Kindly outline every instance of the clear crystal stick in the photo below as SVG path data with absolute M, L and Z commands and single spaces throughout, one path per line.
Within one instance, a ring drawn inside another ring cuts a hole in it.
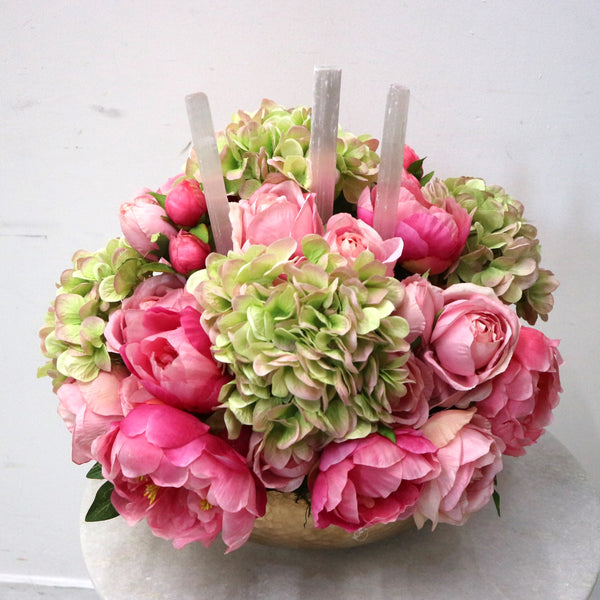
M 334 193 L 336 176 L 336 159 L 341 77 L 341 69 L 329 67 L 315 67 L 315 73 L 309 157 L 311 162 L 312 182 L 311 189 L 316 195 L 316 202 L 319 213 L 324 225 L 333 214 Z
M 407 87 L 396 85 L 391 85 L 388 93 L 382 139 L 381 156 L 373 221 L 373 227 L 384 240 L 394 236 L 397 222 L 398 199 L 400 192 L 402 178 L 404 150 L 410 93 Z
M 220 159 L 217 146 L 208 99 L 205 93 L 197 93 L 186 96 L 185 99 L 193 146 L 197 157 L 202 185 L 206 200 L 215 247 L 218 253 L 225 254 L 232 249 L 232 229 L 229 217 L 229 204 L 226 193 Z

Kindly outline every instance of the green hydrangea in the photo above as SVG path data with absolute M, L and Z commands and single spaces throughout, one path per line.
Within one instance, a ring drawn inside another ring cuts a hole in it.
M 254 245 L 243 254 L 211 255 L 206 270 L 190 278 L 188 287 L 203 308 L 202 321 L 211 338 L 215 359 L 227 365 L 236 378 L 223 391 L 220 399 L 227 410 L 226 419 L 231 434 L 242 425 L 250 425 L 284 449 L 308 439 L 315 441 L 367 436 L 380 423 L 393 424 L 390 400 L 406 394 L 405 383 L 408 375 L 405 365 L 410 349 L 404 338 L 409 330 L 406 320 L 393 314 L 403 296 L 403 286 L 394 278 L 385 276 L 385 267 L 368 252 L 361 254 L 352 267 L 319 236 L 307 236 L 303 242 L 303 250 L 308 260 L 298 261 L 291 258 L 295 248 L 294 241 L 281 240 L 268 247 Z
M 462 177 L 446 180 L 444 193 L 452 195 L 472 216 L 472 226 L 465 248 L 456 266 L 446 277 L 447 285 L 463 282 L 469 282 L 493 288 L 498 296 L 506 303 L 515 304 L 518 315 L 533 325 L 539 316 L 544 321 L 553 306 L 552 292 L 559 286 L 552 272 L 540 268 L 541 250 L 537 236 L 537 229 L 523 219 L 523 205 L 498 186 L 487 186 L 482 179 Z M 426 195 L 432 196 L 431 202 L 441 193 L 440 188 L 443 184 L 438 181 L 429 184 L 423 188 Z
M 45 325 L 40 331 L 42 352 L 49 360 L 38 372 L 39 376 L 49 375 L 52 379 L 55 391 L 68 376 L 84 382 L 92 381 L 101 370 L 111 371 L 111 360 L 105 344 L 104 331 L 111 310 L 120 305 L 122 300 L 129 295 L 141 280 L 158 270 L 172 270 L 166 265 L 147 261 L 127 244 L 124 239 L 112 239 L 106 247 L 94 253 L 81 250 L 73 255 L 73 268 L 62 272 L 56 296 L 46 315 Z
M 335 187 L 335 195 L 342 193 L 345 199 L 352 204 L 356 204 L 361 193 L 367 185 L 376 184 L 379 168 L 379 157 L 376 152 L 379 142 L 367 134 L 358 137 L 341 131 L 338 136 L 336 166 L 340 175 Z
M 296 182 L 305 190 L 310 190 L 311 184 L 310 161 L 308 157 L 311 127 L 311 109 L 303 106 L 287 109 L 269 100 L 263 100 L 257 112 L 252 115 L 239 110 L 223 132 L 217 133 L 217 143 L 220 155 L 227 195 L 249 198 L 271 174 L 279 173 Z M 367 135 L 357 137 L 349 133 L 339 131 L 336 163 L 338 171 L 335 194 L 343 193 L 347 201 L 355 204 L 364 187 L 375 182 L 378 171 L 379 158 L 376 152 L 378 141 Z M 196 157 L 193 152 L 186 166 L 186 174 L 200 179 Z

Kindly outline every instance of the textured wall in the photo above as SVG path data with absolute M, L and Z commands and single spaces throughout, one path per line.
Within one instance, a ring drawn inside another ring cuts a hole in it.
M 313 64 L 334 64 L 343 67 L 341 124 L 352 132 L 380 136 L 387 86 L 396 81 L 412 88 L 408 141 L 440 176 L 476 175 L 503 186 L 526 204 L 526 216 L 538 227 L 543 245 L 543 265 L 553 269 L 562 281 L 554 313 L 543 329 L 548 336 L 562 338 L 564 395 L 552 429 L 600 484 L 599 449 L 600 416 L 596 341 L 600 324 L 595 310 L 600 293 L 597 263 L 600 216 L 595 168 L 600 150 L 599 83 L 598 72 L 600 12 L 595 2 L 484 2 L 408 1 L 372 3 L 341 1 L 292 3 L 266 2 L 25 1 L 3 0 L 0 27 L 0 179 L 1 183 L 0 242 L 3 278 L 0 290 L 2 330 L 0 449 L 1 500 L 0 577 L 86 578 L 78 544 L 77 514 L 85 469 L 69 464 L 69 437 L 59 419 L 48 380 L 34 379 L 40 361 L 36 333 L 54 289 L 52 285 L 76 248 L 97 249 L 118 232 L 117 207 L 142 186 L 156 187 L 181 166 L 189 135 L 182 97 L 199 89 L 209 94 L 215 124 L 220 127 L 237 108 L 254 109 L 265 96 L 287 105 L 311 102 Z

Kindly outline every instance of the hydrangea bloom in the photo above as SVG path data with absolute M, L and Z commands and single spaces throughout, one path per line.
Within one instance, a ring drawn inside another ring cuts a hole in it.
M 403 288 L 396 279 L 385 276 L 385 267 L 366 252 L 355 259 L 352 268 L 341 255 L 330 252 L 327 243 L 317 235 L 304 240 L 303 248 L 306 260 L 291 260 L 296 245 L 292 239 L 266 246 L 253 246 L 245 254 L 230 254 L 228 258 L 214 255 L 207 265 L 206 279 L 198 284 L 193 279 L 187 284 L 203 308 L 202 322 L 211 337 L 215 358 L 228 366 L 235 378 L 222 398 L 232 419 L 275 438 L 279 448 L 286 448 L 309 436 L 327 439 L 365 436 L 380 422 L 394 423 L 389 399 L 405 392 L 404 386 L 409 346 L 404 340 L 409 328 L 404 319 L 392 314 L 402 298 Z

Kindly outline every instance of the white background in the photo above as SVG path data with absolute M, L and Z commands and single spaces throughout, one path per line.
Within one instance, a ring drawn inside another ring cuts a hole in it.
M 60 272 L 69 266 L 73 250 L 96 250 L 118 233 L 117 209 L 141 187 L 156 187 L 180 169 L 189 137 L 183 97 L 200 89 L 209 95 L 215 125 L 222 128 L 237 108 L 256 109 L 264 96 L 285 105 L 310 104 L 314 64 L 331 64 L 343 67 L 340 124 L 349 131 L 380 137 L 387 85 L 398 82 L 411 88 L 408 141 L 439 176 L 476 175 L 503 186 L 526 205 L 526 217 L 537 226 L 543 246 L 543 266 L 553 269 L 563 284 L 556 294 L 556 308 L 542 330 L 552 338 L 562 338 L 564 396 L 551 428 L 600 485 L 600 443 L 598 273 L 600 209 L 597 167 L 600 154 L 599 71 L 600 12 L 597 1 L 421 1 L 236 2 L 48 1 L 0 0 L 0 189 L 1 313 L 2 317 L 0 433 L 0 579 L 87 578 L 79 548 L 77 520 L 85 468 L 70 464 L 70 438 L 58 416 L 49 381 L 34 378 L 40 363 L 37 334 Z

